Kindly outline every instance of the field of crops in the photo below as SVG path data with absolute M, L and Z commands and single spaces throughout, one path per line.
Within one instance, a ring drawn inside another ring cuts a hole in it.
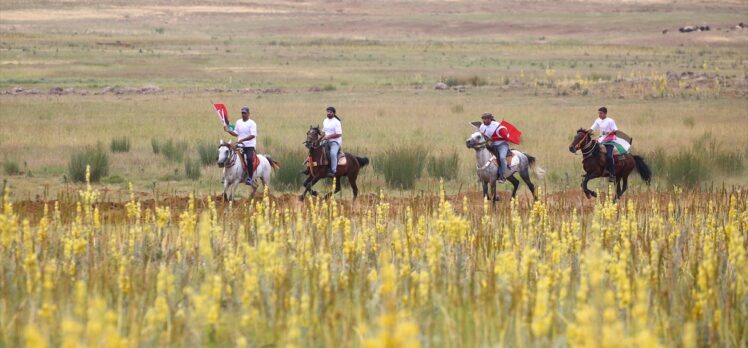
M 449 196 L 435 192 L 411 198 L 387 198 L 387 192 L 362 198 L 356 203 L 311 199 L 302 204 L 287 195 L 225 205 L 208 197 L 141 202 L 133 195 L 126 204 L 99 203 L 100 193 L 90 186 L 76 195 L 58 201 L 14 206 L 5 191 L 0 226 L 0 336 L 3 346 L 110 346 L 299 346 L 432 347 L 520 346 L 654 347 L 745 346 L 748 341 L 748 237 L 748 193 L 744 190 L 647 192 L 634 195 L 614 206 L 605 199 L 581 203 L 576 196 L 543 193 L 536 203 L 523 200 L 492 206 L 473 195 Z

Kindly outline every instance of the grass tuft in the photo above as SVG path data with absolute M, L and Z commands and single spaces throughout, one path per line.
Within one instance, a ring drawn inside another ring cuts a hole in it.
M 384 175 L 386 183 L 392 188 L 411 189 L 415 186 L 415 182 L 420 178 L 426 163 L 428 155 L 428 150 L 422 145 L 400 145 L 387 150 L 377 159 L 375 168 Z
M 109 171 L 109 159 L 107 153 L 103 150 L 101 145 L 97 145 L 96 147 L 88 147 L 83 150 L 73 153 L 69 162 L 68 169 L 68 173 L 74 182 L 86 182 L 86 167 L 90 165 L 90 182 L 99 182 L 101 178 L 107 175 Z

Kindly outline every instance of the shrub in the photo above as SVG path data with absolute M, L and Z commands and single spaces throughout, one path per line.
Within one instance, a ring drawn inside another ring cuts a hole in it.
M 185 173 L 186 177 L 192 180 L 196 180 L 200 178 L 201 174 L 201 161 L 196 159 L 194 160 L 190 158 L 185 158 L 184 163 Z
M 90 182 L 98 182 L 103 177 L 107 175 L 109 170 L 109 161 L 107 153 L 103 150 L 101 145 L 94 147 L 89 147 L 81 151 L 75 152 L 71 157 L 68 167 L 68 171 L 71 179 L 76 182 L 86 182 L 86 167 L 90 165 Z
M 378 171 L 384 175 L 386 183 L 391 187 L 395 188 L 410 189 L 414 187 L 416 181 L 421 175 L 425 166 L 428 154 L 428 150 L 421 145 L 400 145 L 402 146 L 393 147 L 385 151 L 375 163 Z
M 216 145 L 210 142 L 197 142 L 197 150 L 199 157 L 201 165 L 209 165 L 215 163 L 217 159 L 217 150 Z
M 159 154 L 160 152 L 161 145 L 157 139 L 153 138 L 152 137 L 151 142 L 152 150 L 154 154 Z
M 688 187 L 693 187 L 704 181 L 709 176 L 709 168 L 705 159 L 692 151 L 684 150 L 677 155 L 669 159 L 668 164 L 667 176 L 670 183 Z
M 122 138 L 116 138 L 112 139 L 110 147 L 111 152 L 129 152 L 130 148 L 130 142 L 129 138 L 125 137 L 120 137 Z
M 743 154 L 737 151 L 729 152 L 731 151 L 722 151 L 715 155 L 716 156 L 711 157 L 714 164 L 722 173 L 730 175 L 738 175 L 743 173 L 744 167 L 744 158 Z
M 6 159 L 3 163 L 3 170 L 5 174 L 9 176 L 13 175 L 17 175 L 20 174 L 20 169 L 19 164 L 15 161 Z
M 301 185 L 305 177 L 299 172 L 304 169 L 303 162 L 307 155 L 307 152 L 301 149 L 296 149 L 292 150 L 284 148 L 279 148 L 270 154 L 273 159 L 281 164 L 279 169 L 277 169 L 273 175 L 273 180 L 281 189 L 298 189 Z
M 453 152 L 445 156 L 437 157 L 430 157 L 428 161 L 427 170 L 430 176 L 437 178 L 442 178 L 446 180 L 452 180 L 456 178 L 459 170 L 459 156 L 457 152 Z
M 188 146 L 186 142 L 182 141 L 178 142 L 174 142 L 171 138 L 169 140 L 162 144 L 160 150 L 163 155 L 168 159 L 175 162 L 181 162 L 183 159 L 185 150 Z

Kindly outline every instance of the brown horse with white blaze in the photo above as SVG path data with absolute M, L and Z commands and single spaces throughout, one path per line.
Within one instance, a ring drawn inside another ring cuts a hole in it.
M 585 173 L 581 186 L 587 198 L 597 197 L 596 192 L 588 189 L 587 184 L 589 180 L 596 178 L 609 176 L 606 164 L 606 155 L 601 151 L 602 146 L 597 141 L 592 139 L 591 132 L 580 128 L 577 133 L 569 148 L 570 152 L 575 153 L 580 150 L 584 156 L 582 162 Z M 649 185 L 652 177 L 652 173 L 642 157 L 637 155 L 628 154 L 615 156 L 615 173 L 616 193 L 614 201 L 621 197 L 626 190 L 628 185 L 628 177 L 632 171 L 636 169 L 646 184 Z
M 304 201 L 304 196 L 309 193 L 316 197 L 317 192 L 312 189 L 316 182 L 326 177 L 330 166 L 327 157 L 327 153 L 325 147 L 320 144 L 321 132 L 319 126 L 315 127 L 310 126 L 304 144 L 308 148 L 309 152 L 306 163 L 308 175 L 307 179 L 303 183 L 305 190 L 299 197 L 300 201 Z M 344 151 L 345 165 L 339 162 L 335 174 L 335 194 L 341 190 L 341 177 L 347 177 L 353 192 L 353 200 L 356 199 L 359 190 L 356 181 L 361 168 L 369 164 L 369 159 L 366 157 L 358 157 Z

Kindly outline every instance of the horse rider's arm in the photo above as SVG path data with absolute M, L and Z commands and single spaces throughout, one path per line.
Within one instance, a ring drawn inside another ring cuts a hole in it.
M 224 125 L 224 130 L 228 133 L 233 136 L 238 136 L 238 133 L 235 132 L 230 130 L 229 128 L 228 130 L 228 127 Z
M 251 140 L 255 138 L 257 136 L 253 135 L 250 135 L 246 137 L 238 140 L 238 142 L 242 142 Z
M 342 134 L 332 133 L 334 134 L 326 135 L 325 135 L 324 139 L 331 139 L 338 138 L 342 136 Z

